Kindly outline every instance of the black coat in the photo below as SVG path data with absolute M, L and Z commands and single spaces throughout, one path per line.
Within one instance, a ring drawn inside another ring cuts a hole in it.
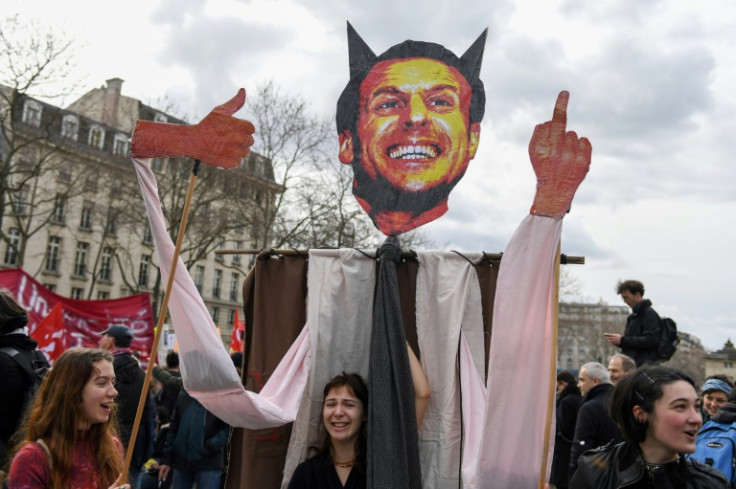
M 579 467 L 570 482 L 570 489 L 614 489 L 626 487 L 631 489 L 649 487 L 647 478 L 655 488 L 684 487 L 688 489 L 726 489 L 728 484 L 724 476 L 719 472 L 694 460 L 681 457 L 678 462 L 671 463 L 651 471 L 647 471 L 638 446 L 627 443 L 611 444 L 588 451 L 580 458 Z
M 580 391 L 576 385 L 567 385 L 564 390 L 560 393 L 556 405 L 556 435 L 554 451 L 549 482 L 559 488 L 563 488 L 567 487 L 571 448 L 572 442 L 574 438 L 576 422 L 582 398 Z
M 608 413 L 610 395 L 614 387 L 611 383 L 597 385 L 589 390 L 583 400 L 579 410 L 576 425 L 574 439 L 571 449 L 569 473 L 571 477 L 577 468 L 578 458 L 584 451 L 605 445 L 612 440 L 617 443 L 623 440 L 620 430 Z
M 127 450 L 145 378 L 145 373 L 140 366 L 136 358 L 131 353 L 119 352 L 114 355 L 113 365 L 116 377 L 116 387 L 118 394 L 116 401 L 118 408 L 118 418 L 121 442 Z M 149 457 L 152 450 L 154 427 L 153 413 L 154 403 L 152 397 L 149 393 L 142 416 L 136 440 L 131 466 L 140 467 Z
M 636 304 L 632 309 L 632 313 L 628 317 L 624 335 L 622 336 L 620 345 L 622 353 L 634 359 L 638 367 L 648 363 L 653 363 L 658 361 L 657 349 L 662 327 L 660 317 L 651 306 L 651 300 L 645 299 Z
M 9 440 L 18 428 L 25 408 L 24 403 L 32 383 L 31 377 L 7 354 L 0 352 L 0 392 L 2 392 L 2 402 L 0 402 L 0 468 L 6 456 L 6 451 L 10 449 Z M 37 342 L 26 335 L 13 333 L 0 335 L 0 347 L 11 347 L 18 351 L 18 355 L 30 356 L 37 347 Z

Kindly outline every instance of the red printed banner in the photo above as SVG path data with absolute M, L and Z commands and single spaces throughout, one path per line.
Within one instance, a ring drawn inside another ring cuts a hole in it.
M 101 334 L 110 324 L 122 324 L 130 328 L 134 336 L 131 348 L 141 352 L 142 360 L 146 361 L 152 344 L 154 320 L 149 294 L 144 293 L 118 299 L 104 300 L 80 300 L 67 298 L 53 293 L 21 269 L 0 270 L 0 288 L 8 289 L 29 315 L 29 335 L 39 343 L 39 347 L 53 361 L 65 350 L 74 346 L 97 347 Z

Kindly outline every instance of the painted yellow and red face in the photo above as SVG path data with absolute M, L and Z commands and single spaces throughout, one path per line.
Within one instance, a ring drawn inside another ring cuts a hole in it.
M 356 129 L 361 147 L 363 168 L 371 179 L 383 178 L 398 189 L 409 192 L 419 192 L 452 182 L 463 174 L 477 149 L 480 129 L 479 123 L 469 124 L 469 110 L 472 94 L 471 87 L 458 70 L 434 59 L 422 58 L 383 61 L 375 65 L 360 86 L 360 111 Z M 341 135 L 340 160 L 345 163 L 353 162 L 354 155 L 350 135 Z

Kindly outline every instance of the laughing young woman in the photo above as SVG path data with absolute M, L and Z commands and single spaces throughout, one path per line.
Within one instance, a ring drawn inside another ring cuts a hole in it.
M 123 447 L 116 435 L 115 402 L 117 391 L 114 386 L 115 377 L 111 354 L 99 349 L 74 348 L 63 353 L 46 376 L 30 407 L 30 412 L 23 429 L 24 437 L 12 461 L 8 482 L 9 489 L 131 489 L 128 484 L 120 485 L 123 462 Z
M 296 469 L 291 479 L 288 489 L 366 489 L 366 436 L 365 423 L 367 419 L 368 396 L 368 388 L 360 375 L 355 373 L 347 374 L 343 372 L 328 382 L 324 389 L 322 421 L 328 435 L 320 453 L 300 464 Z M 415 397 L 415 406 L 418 426 L 421 423 L 429 396 L 429 386 L 422 367 L 409 346 L 408 348 L 410 365 Z
M 677 370 L 660 366 L 645 366 L 621 380 L 614 390 L 611 401 L 610 413 L 621 429 L 625 442 L 616 445 L 610 444 L 584 453 L 579 460 L 578 469 L 573 476 L 569 488 L 574 489 L 604 489 L 624 487 L 629 488 L 717 489 L 728 487 L 725 478 L 715 470 L 696 461 L 686 459 L 682 454 L 694 452 L 696 435 L 702 424 L 699 399 L 693 380 Z

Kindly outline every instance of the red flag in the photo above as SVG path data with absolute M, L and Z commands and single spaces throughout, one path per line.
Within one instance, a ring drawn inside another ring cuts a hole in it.
M 43 351 L 52 363 L 69 347 L 74 346 L 70 335 L 64 325 L 64 317 L 63 306 L 61 302 L 57 302 L 48 315 L 39 322 L 36 327 L 30 335 L 33 339 L 37 341 L 39 349 Z
M 240 322 L 238 315 L 238 310 L 236 307 L 235 315 L 235 319 L 230 344 L 230 353 L 238 352 L 242 352 L 244 348 L 245 326 L 245 322 Z

